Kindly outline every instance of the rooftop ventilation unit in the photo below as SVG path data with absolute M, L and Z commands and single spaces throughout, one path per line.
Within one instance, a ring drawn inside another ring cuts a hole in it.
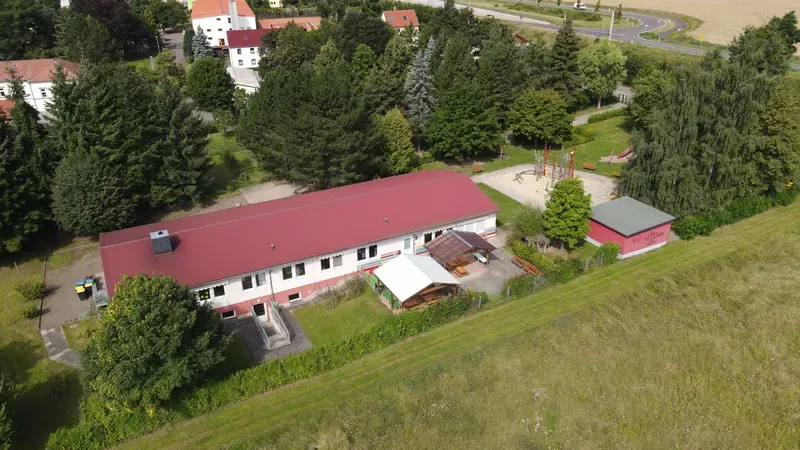
M 173 252 L 173 250 L 169 234 L 167 230 L 160 230 L 150 233 L 151 243 L 153 250 L 156 255 Z

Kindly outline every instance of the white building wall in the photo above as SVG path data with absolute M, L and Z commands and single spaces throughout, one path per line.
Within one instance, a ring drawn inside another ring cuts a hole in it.
M 425 234 L 430 232 L 433 237 L 437 232 L 443 232 L 449 229 L 472 231 L 482 234 L 490 234 L 495 231 L 496 215 L 492 214 L 474 219 L 471 219 L 392 238 L 363 246 L 366 250 L 366 259 L 358 260 L 357 248 L 307 259 L 276 267 L 269 268 L 218 282 L 192 287 L 197 292 L 209 289 L 209 302 L 216 309 L 281 293 L 299 293 L 301 300 L 325 285 L 325 280 L 332 280 L 332 284 L 344 276 L 380 265 L 400 253 L 414 254 L 424 252 Z M 253 276 L 251 289 L 243 289 L 242 277 Z M 291 267 L 293 277 L 283 280 L 283 267 Z M 261 286 L 257 286 L 255 277 L 259 272 L 264 274 L 265 283 Z M 331 265 L 330 269 L 322 270 L 321 260 L 330 257 Z M 213 287 L 224 286 L 225 296 L 215 296 Z M 342 256 L 342 264 L 338 267 L 333 267 L 334 256 Z M 304 263 L 305 274 L 298 276 L 296 265 Z M 377 243 L 377 252 L 370 258 L 369 246 Z M 407 242 L 412 245 L 406 247 Z
M 200 26 L 206 35 L 208 43 L 212 47 L 227 47 L 227 31 L 235 29 L 256 29 L 256 17 L 248 17 L 238 16 L 238 28 L 234 28 L 231 19 L 229 15 L 218 16 L 192 20 L 192 25 L 195 30 Z
M 24 100 L 42 114 L 46 112 L 47 106 L 50 102 L 52 98 L 52 81 L 30 82 L 23 82 L 23 87 L 25 94 Z M 0 100 L 10 100 L 11 92 L 10 82 L 4 81 L 0 81 Z
M 232 67 L 243 68 L 248 68 L 252 69 L 257 68 L 260 60 L 261 59 L 259 51 L 260 42 L 256 42 L 253 47 L 235 48 L 230 48 L 230 63 Z

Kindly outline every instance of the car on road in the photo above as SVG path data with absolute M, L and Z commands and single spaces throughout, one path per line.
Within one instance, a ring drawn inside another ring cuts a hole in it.
M 573 4 L 574 9 L 579 10 L 586 10 L 587 8 L 586 4 L 581 2 L 577 2 Z

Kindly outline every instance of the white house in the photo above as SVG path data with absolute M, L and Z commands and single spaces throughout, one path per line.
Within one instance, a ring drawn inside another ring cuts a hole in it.
M 285 28 L 288 24 L 292 23 L 301 27 L 308 31 L 318 28 L 321 22 L 322 18 L 317 16 L 307 17 L 283 18 L 261 19 L 257 21 L 258 29 L 254 30 L 232 30 L 227 32 L 227 41 L 230 52 L 229 56 L 231 67 L 248 69 L 257 67 L 261 57 L 259 50 L 261 43 L 261 38 L 268 33 Z
M 248 94 L 253 93 L 260 87 L 260 78 L 257 72 L 253 69 L 234 67 L 227 67 L 227 71 L 233 80 L 236 88 L 242 89 Z
M 78 71 L 78 64 L 56 58 L 52 59 L 21 60 L 0 62 L 0 100 L 9 99 L 11 95 L 9 69 L 14 69 L 23 82 L 26 102 L 42 113 L 46 112 L 46 108 L 52 96 L 51 89 L 53 83 L 52 79 L 56 72 L 56 68 L 60 65 L 69 79 L 76 79 Z
M 227 32 L 231 30 L 255 30 L 257 26 L 255 15 L 245 0 L 194 0 L 192 4 L 192 25 L 195 30 L 199 27 L 203 30 L 208 40 L 209 45 L 213 48 L 227 48 Z
M 199 215 L 102 234 L 100 238 L 101 254 L 105 278 L 111 294 L 122 276 L 142 273 L 167 275 L 189 286 L 226 318 L 250 313 L 251 306 L 273 301 L 281 303 L 301 301 L 355 273 L 373 270 L 397 255 L 426 253 L 424 245 L 449 229 L 469 230 L 487 236 L 495 234 L 497 206 L 464 174 L 438 170 L 428 170 Z

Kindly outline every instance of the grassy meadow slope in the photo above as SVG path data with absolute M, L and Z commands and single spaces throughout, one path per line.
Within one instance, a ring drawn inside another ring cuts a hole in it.
M 797 301 L 800 243 L 800 209 L 797 204 L 773 210 L 691 242 L 673 243 L 656 252 L 628 260 L 519 301 L 501 305 L 369 355 L 345 367 L 245 401 L 127 443 L 127 448 L 301 448 L 321 444 L 327 448 L 555 447 L 688 448 L 773 448 L 790 446 L 800 440 L 800 390 L 800 349 L 796 330 L 800 328 L 800 308 Z

